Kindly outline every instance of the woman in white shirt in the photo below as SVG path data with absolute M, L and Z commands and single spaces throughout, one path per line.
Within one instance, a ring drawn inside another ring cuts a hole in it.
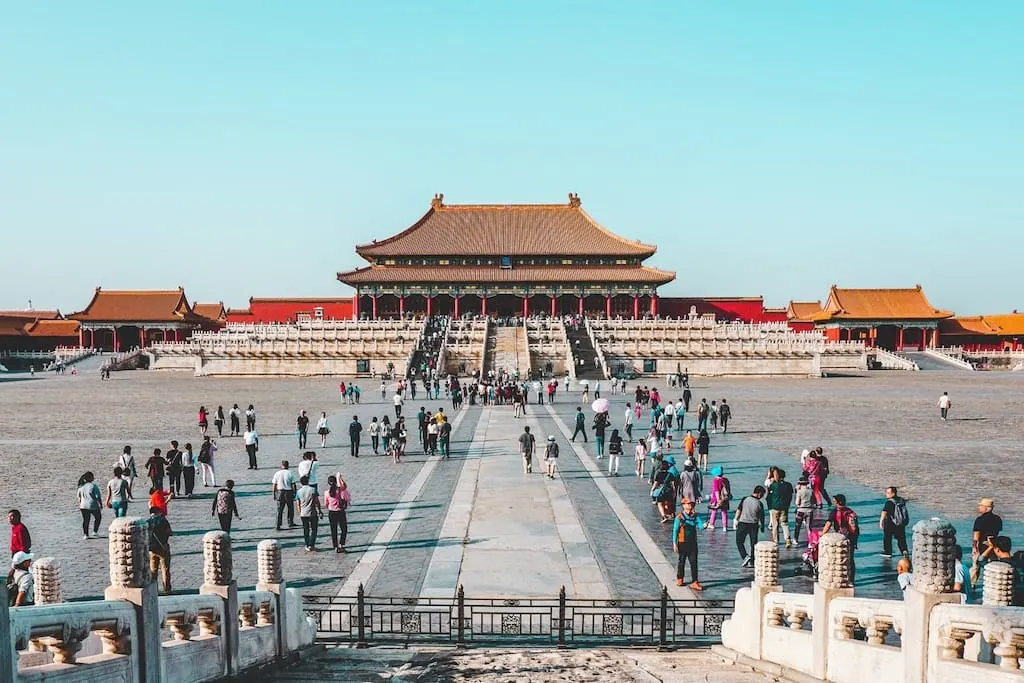
M 325 412 L 322 412 L 321 416 L 318 421 L 316 427 L 318 435 L 319 434 L 321 442 L 321 447 L 326 447 L 326 437 L 330 432 L 327 417 Z

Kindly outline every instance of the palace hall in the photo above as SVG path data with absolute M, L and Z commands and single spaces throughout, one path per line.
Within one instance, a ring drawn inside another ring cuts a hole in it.
M 559 315 L 575 313 L 634 318 L 659 314 L 658 287 L 672 281 L 676 274 L 644 264 L 655 253 L 656 247 L 616 235 L 587 215 L 577 194 L 570 194 L 566 204 L 489 205 L 448 205 L 438 193 L 425 214 L 409 228 L 386 239 L 356 246 L 356 253 L 370 265 L 337 275 L 339 281 L 355 289 L 353 317 L 396 318 L 409 313 L 461 315 L 475 313 L 503 316 L 540 314 Z

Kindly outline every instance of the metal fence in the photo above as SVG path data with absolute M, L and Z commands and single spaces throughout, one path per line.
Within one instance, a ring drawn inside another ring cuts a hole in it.
M 474 644 L 586 646 L 601 645 L 633 645 L 669 647 L 720 642 L 722 622 L 733 612 L 734 600 L 671 599 L 663 586 L 659 597 L 650 599 L 591 599 L 567 598 L 563 586 L 557 598 L 466 598 L 460 585 L 455 598 L 395 597 L 366 597 L 361 585 L 356 596 L 304 596 L 304 611 L 316 621 L 319 641 L 324 642 L 349 642 L 361 647 L 379 643 L 452 643 L 463 646 Z

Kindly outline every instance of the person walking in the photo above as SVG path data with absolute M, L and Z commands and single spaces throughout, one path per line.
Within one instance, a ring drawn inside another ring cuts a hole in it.
M 535 447 L 535 437 L 530 432 L 529 426 L 525 426 L 524 431 L 519 438 L 519 449 L 523 459 L 523 467 L 526 474 L 532 473 L 532 468 L 533 454 Z
M 216 486 L 214 463 L 214 455 L 217 449 L 216 443 L 207 435 L 200 447 L 198 458 L 197 458 L 200 465 L 203 483 L 204 487 L 212 486 Z M 247 427 L 247 431 L 253 431 L 253 430 Z
M 731 406 L 727 405 L 727 401 L 724 397 L 721 401 L 721 404 L 718 411 L 719 420 L 722 428 L 722 434 L 727 433 L 728 429 L 728 423 L 731 418 Z
M 767 494 L 767 502 L 770 520 L 771 538 L 776 545 L 779 543 L 779 527 L 783 529 L 786 548 L 791 548 L 793 544 L 788 523 L 788 511 L 793 499 L 794 493 L 792 485 L 785 480 L 786 474 L 782 468 L 776 468 L 773 477 L 773 481 L 769 484 Z
M 246 422 L 246 426 L 247 430 L 254 430 L 256 423 L 256 411 L 253 404 L 249 404 L 245 412 Z
M 361 437 L 362 427 L 357 416 L 353 416 L 348 429 L 350 440 L 350 455 L 354 457 L 359 457 L 359 449 Z
M 681 510 L 676 516 L 673 526 L 673 547 L 678 556 L 676 586 L 683 586 L 685 582 L 685 564 L 689 562 L 691 578 L 690 589 L 697 591 L 703 591 L 703 586 L 699 583 L 698 566 L 697 530 L 699 526 L 699 520 L 695 510 L 695 502 L 691 499 L 683 498 Z
M 380 387 L 381 399 L 382 401 L 386 400 L 386 395 L 387 391 L 386 380 L 382 378 L 380 383 Z
M 741 566 L 745 568 L 753 568 L 754 556 L 754 548 L 758 540 L 758 534 L 765 531 L 765 511 L 761 499 L 765 494 L 765 488 L 758 484 L 753 490 L 751 495 L 743 497 L 738 504 L 734 519 L 734 524 L 736 531 L 736 545 L 742 560 Z M 748 538 L 750 542 L 748 553 L 747 544 Z
M 708 472 L 709 462 L 709 457 L 710 437 L 706 429 L 700 431 L 696 441 L 696 449 L 697 453 L 696 464 L 704 473 Z
M 647 454 L 647 446 L 646 442 L 643 438 L 637 439 L 637 441 L 634 451 L 634 456 L 635 476 L 642 479 L 645 475 L 645 470 Z
M 608 449 L 609 459 L 608 474 L 611 476 L 618 476 L 619 470 L 620 460 L 623 453 L 622 439 L 617 429 L 613 429 L 609 440 Z
M 703 476 L 693 460 L 688 458 L 684 462 L 684 466 L 683 470 L 680 474 L 680 497 L 685 500 L 689 500 L 698 503 L 703 502 Z
M 230 428 L 230 436 L 235 437 L 241 434 L 240 425 L 241 411 L 237 403 L 235 403 L 229 412 Z
M 806 476 L 801 476 L 797 483 L 795 494 L 795 501 L 796 509 L 793 538 L 794 543 L 799 544 L 800 529 L 806 522 L 807 528 L 807 547 L 812 546 L 812 531 L 815 527 L 814 518 L 818 513 L 813 492 Z
M 171 556 L 171 550 L 169 542 L 173 532 L 164 512 L 158 507 L 153 506 L 149 508 L 150 516 L 150 528 L 148 548 L 149 554 L 150 571 L 154 581 L 159 577 L 162 588 L 161 595 L 168 595 L 172 591 L 170 570 Z
M 906 535 L 906 530 L 909 524 L 909 516 L 905 500 L 899 496 L 896 487 L 888 487 L 885 491 L 886 500 L 880 515 L 879 525 L 883 533 L 883 542 L 882 557 L 892 557 L 892 542 L 895 537 L 900 553 L 905 557 L 909 557 Z
M 166 462 L 162 455 L 161 449 L 155 448 L 152 455 L 145 463 L 147 474 L 151 481 L 152 488 L 163 490 L 163 484 Z
M 124 475 L 122 468 L 118 466 L 113 469 L 113 478 L 107 483 L 106 492 L 105 506 L 113 511 L 115 518 L 126 516 L 128 502 L 130 498 L 130 485 Z
M 720 513 L 723 530 L 728 531 L 728 515 L 732 498 L 730 480 L 724 476 L 724 470 L 720 465 L 711 470 L 713 477 L 709 502 L 709 516 L 704 529 L 716 529 L 715 519 Z
M 682 398 L 684 409 L 684 413 L 690 412 L 690 405 L 692 398 L 692 394 L 687 384 L 684 384 L 684 389 L 682 393 Z
M 316 452 L 312 451 L 307 451 L 302 455 L 302 459 L 299 463 L 297 469 L 300 480 L 304 477 L 308 479 L 308 483 L 319 495 L 318 484 L 319 461 L 318 463 Z
M 216 415 L 214 420 L 214 424 L 217 430 L 218 438 L 221 438 L 223 435 L 223 429 L 225 422 L 225 415 L 223 407 L 219 405 L 217 408 Z
M 183 457 L 181 452 L 178 448 L 178 441 L 170 441 L 170 449 L 165 453 L 166 469 L 167 475 L 169 479 L 169 489 L 172 496 L 177 497 L 181 495 L 182 483 Z
M 367 429 L 369 435 L 371 439 L 371 446 L 375 455 L 379 454 L 379 450 L 381 431 L 381 424 L 376 417 L 373 417 Z
M 554 479 L 557 465 L 557 461 L 559 454 L 559 448 L 554 435 L 549 435 L 545 449 L 544 456 L 546 467 L 546 477 L 550 479 Z
M 327 437 L 330 433 L 330 430 L 327 417 L 326 412 L 322 411 L 321 415 L 317 422 L 316 427 L 317 434 L 319 435 L 321 443 L 321 448 L 326 448 Z
M 125 445 L 123 452 L 119 458 L 117 464 L 121 469 L 125 477 L 127 478 L 129 499 L 132 499 L 132 492 L 137 475 L 136 464 L 130 445 Z
M 402 409 L 404 402 L 403 396 L 400 392 L 396 392 L 393 398 L 393 402 L 395 414 L 396 419 L 401 417 L 402 413 Z
M 857 514 L 847 506 L 847 500 L 845 494 L 837 494 L 833 497 L 834 507 L 830 512 L 822 530 L 822 535 L 835 531 L 846 537 L 850 543 L 849 561 L 850 577 L 851 585 L 854 581 L 856 569 L 855 560 L 855 549 L 857 548 L 860 530 Z
M 718 408 L 715 400 L 712 400 L 709 409 L 709 419 L 711 426 L 711 433 L 717 433 L 718 421 Z
M 232 524 L 232 518 L 241 519 L 237 507 L 235 494 L 233 490 L 235 483 L 232 479 L 228 479 L 223 487 L 219 489 L 212 503 L 211 514 L 217 516 L 221 530 L 230 533 Z
M 309 422 L 310 422 L 305 410 L 301 410 L 296 421 L 298 441 L 298 445 L 299 449 L 305 449 L 307 445 L 307 438 Z
M 829 464 L 827 459 L 823 454 L 822 449 L 819 447 L 810 452 L 804 463 L 804 467 L 807 473 L 818 508 L 821 509 L 823 505 L 828 499 L 828 495 L 825 489 L 825 481 L 829 474 Z
M 32 554 L 24 551 L 20 551 L 13 554 L 12 559 L 12 569 L 9 582 L 13 587 L 9 592 L 14 594 L 8 596 L 12 601 L 10 606 L 17 607 L 34 606 L 34 577 L 29 569 L 33 558 Z
M 577 406 L 575 417 L 575 428 L 570 441 L 575 443 L 576 434 L 581 434 L 585 443 L 587 440 L 587 436 L 585 428 L 585 416 L 582 411 L 581 407 Z
M 952 407 L 952 403 L 947 391 L 943 393 L 938 400 L 938 407 L 940 411 L 940 417 L 942 421 L 946 421 L 947 419 L 949 409 Z
M 287 512 L 287 516 L 289 528 L 295 527 L 294 516 L 294 504 L 296 489 L 296 480 L 294 475 L 290 470 L 289 460 L 282 460 L 280 469 L 272 476 L 272 495 L 277 504 L 276 530 L 282 530 L 283 513 Z
M 443 459 L 450 459 L 450 440 L 452 427 L 447 418 L 438 426 L 438 447 Z
M 624 430 L 627 436 L 629 443 L 633 443 L 633 438 L 632 433 L 635 420 L 633 412 L 630 403 L 626 404 L 624 419 Z
M 327 511 L 333 547 L 336 553 L 347 552 L 345 547 L 348 533 L 347 516 L 347 508 L 351 503 L 351 496 L 346 483 L 340 476 L 330 475 L 328 479 L 328 487 L 323 496 L 323 506 Z
M 705 398 L 702 398 L 697 408 L 698 432 L 702 430 L 706 430 L 710 413 L 710 409 Z
M 690 430 L 687 430 L 686 434 L 681 444 L 687 458 L 691 458 L 694 456 L 696 445 L 696 440 Z
M 184 481 L 185 495 L 186 498 L 191 498 L 195 484 L 196 467 L 197 461 L 193 451 L 193 447 L 191 443 L 186 443 L 184 447 L 184 451 L 181 456 L 182 468 L 182 477 Z
M 605 454 L 605 439 L 606 429 L 609 423 L 608 412 L 602 412 L 595 415 L 592 426 L 595 434 L 596 452 L 597 459 L 602 459 Z
M 259 436 L 255 428 L 251 429 L 247 428 L 243 435 L 243 441 L 249 462 L 248 469 L 253 470 L 258 470 L 257 456 L 259 445 Z M 300 431 L 299 442 L 305 444 L 305 431 Z M 306 421 L 308 425 L 308 417 Z
M 389 452 L 390 443 L 392 438 L 392 426 L 391 428 L 389 417 L 385 415 L 382 419 L 379 429 L 383 451 L 385 455 Z
M 303 529 L 305 547 L 307 552 L 315 552 L 318 522 L 323 515 L 318 495 L 315 489 L 309 485 L 308 477 L 301 477 L 299 481 L 300 487 L 296 494 L 296 505 L 299 509 L 299 513 Z
M 89 531 L 90 518 L 93 523 L 93 535 L 98 537 L 98 531 L 101 520 L 102 499 L 99 487 L 94 480 L 94 476 L 91 471 L 87 471 L 80 477 L 77 491 L 78 505 L 82 519 L 83 539 L 87 540 L 90 536 Z
M 207 434 L 208 428 L 208 422 L 209 412 L 204 406 L 200 406 L 198 413 L 198 425 L 202 436 Z

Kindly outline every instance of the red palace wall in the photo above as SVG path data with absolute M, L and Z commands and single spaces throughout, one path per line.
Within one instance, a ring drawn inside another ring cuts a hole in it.
M 726 321 L 740 320 L 746 322 L 766 322 L 763 299 L 759 297 L 713 298 L 661 297 L 658 304 L 659 314 L 663 317 L 685 317 L 689 315 L 691 306 L 695 307 L 698 315 L 713 313 L 719 321 Z
M 349 320 L 353 318 L 353 303 L 351 297 L 334 299 L 310 300 L 297 299 L 293 300 L 282 299 L 266 300 L 251 299 L 248 314 L 230 311 L 228 317 L 228 322 L 253 323 L 281 323 L 294 322 L 300 314 L 315 318 L 314 309 L 323 308 L 322 319 Z

